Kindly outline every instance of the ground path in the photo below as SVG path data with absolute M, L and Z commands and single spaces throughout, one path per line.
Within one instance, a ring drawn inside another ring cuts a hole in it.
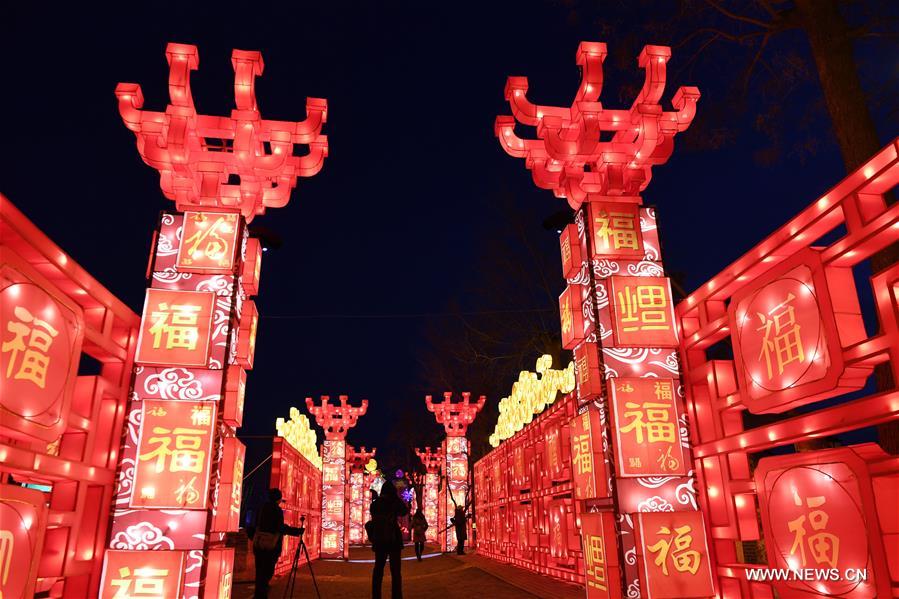
M 582 599 L 585 595 L 582 587 L 558 582 L 520 568 L 472 554 L 461 556 L 450 554 L 437 554 L 434 547 L 428 546 L 425 552 L 431 556 L 418 563 L 411 547 L 404 548 L 402 570 L 404 599 L 487 599 L 522 598 Z M 370 589 L 373 554 L 368 548 L 352 548 L 349 562 L 322 560 L 313 561 L 313 567 L 322 599 L 364 599 L 370 596 Z M 294 597 L 305 599 L 315 597 L 308 568 L 305 564 L 301 564 Z M 251 599 L 254 583 L 237 578 L 233 594 L 234 599 Z M 273 586 L 269 594 L 270 599 L 282 599 L 287 577 L 280 577 L 273 581 Z M 390 599 L 389 564 L 385 571 L 382 595 L 384 599 Z

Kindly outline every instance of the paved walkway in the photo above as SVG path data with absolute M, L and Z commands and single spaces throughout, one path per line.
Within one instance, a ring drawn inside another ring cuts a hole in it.
M 404 599 L 468 599 L 472 598 L 487 599 L 521 598 L 584 599 L 583 587 L 555 581 L 525 570 L 472 554 L 461 556 L 437 553 L 434 547 L 427 546 L 426 553 L 430 555 L 420 563 L 416 561 L 411 547 L 405 548 L 402 568 Z M 349 562 L 322 560 L 316 560 L 312 564 L 322 599 L 364 599 L 370 596 L 373 554 L 368 548 L 352 548 Z M 315 598 L 308 567 L 302 563 L 296 581 L 295 599 Z M 253 592 L 253 581 L 243 581 L 239 575 L 232 594 L 235 599 L 251 599 Z M 286 577 L 274 579 L 269 599 L 280 599 L 284 596 Z M 385 571 L 382 596 L 386 599 L 390 597 L 389 564 Z

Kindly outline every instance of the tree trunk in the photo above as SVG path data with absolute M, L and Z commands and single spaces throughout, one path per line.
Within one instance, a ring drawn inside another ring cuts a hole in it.
M 867 160 L 880 149 L 877 132 L 870 114 L 858 74 L 848 26 L 840 13 L 837 0 L 795 0 L 798 19 L 809 40 L 827 107 L 847 171 L 852 171 Z
M 796 16 L 810 43 L 826 104 L 847 172 L 853 171 L 878 151 L 881 146 L 861 85 L 853 53 L 852 41 L 848 26 L 840 12 L 837 0 L 795 0 Z M 892 454 L 899 454 L 899 422 L 890 422 L 878 426 L 881 448 Z M 899 249 L 895 244 L 871 256 L 872 271 L 876 273 L 895 263 L 899 257 Z M 889 363 L 879 365 L 875 370 L 877 389 L 882 392 L 895 386 Z M 884 199 L 889 204 L 895 203 L 895 197 L 889 192 Z

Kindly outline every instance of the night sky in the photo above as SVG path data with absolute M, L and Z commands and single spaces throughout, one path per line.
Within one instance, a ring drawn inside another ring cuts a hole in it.
M 541 223 L 565 204 L 534 186 L 522 160 L 506 156 L 492 134 L 495 115 L 509 113 L 502 94 L 507 75 L 528 75 L 532 101 L 568 105 L 580 81 L 574 53 L 580 40 L 606 41 L 609 51 L 602 103 L 612 108 L 630 107 L 633 87 L 643 81 L 635 60 L 643 43 L 670 43 L 687 37 L 672 3 L 515 2 L 439 3 L 424 2 L 266 3 L 118 3 L 114 10 L 89 9 L 85 4 L 53 9 L 38 2 L 2 8 L 0 36 L 4 65 L 0 97 L 0 189 L 42 230 L 137 313 L 141 309 L 147 253 L 158 211 L 175 207 L 160 193 L 157 173 L 138 158 L 134 135 L 121 124 L 113 92 L 118 81 L 142 84 L 147 109 L 162 110 L 167 102 L 165 46 L 170 40 L 199 46 L 200 68 L 192 77 L 193 96 L 201 114 L 227 114 L 233 106 L 231 48 L 262 50 L 266 68 L 256 87 L 263 118 L 302 120 L 306 96 L 327 98 L 330 154 L 319 176 L 300 180 L 289 204 L 253 221 L 280 235 L 282 247 L 266 252 L 258 303 L 261 314 L 255 369 L 250 373 L 243 436 L 273 434 L 275 419 L 311 396 L 348 394 L 353 402 L 368 398 L 370 411 L 348 437 L 352 443 L 403 452 L 404 436 L 394 423 L 416 427 L 413 437 L 438 442 L 442 435 L 424 406 L 423 395 L 445 391 L 425 378 L 420 354 L 435 351 L 432 332 L 457 319 L 454 312 L 527 311 L 547 314 L 547 327 L 558 327 L 555 300 L 510 282 L 489 255 L 499 247 L 518 263 L 534 262 L 511 225 L 515 220 L 550 271 L 538 273 L 561 293 L 557 235 Z M 794 31 L 773 39 L 744 93 L 734 94 L 754 51 L 719 41 L 694 58 L 703 40 L 696 38 L 673 51 L 665 108 L 678 85 L 697 85 L 702 93 L 694 126 L 676 138 L 674 156 L 655 170 L 644 201 L 659 206 L 666 268 L 683 274 L 689 292 L 841 179 L 845 172 L 824 108 L 803 34 Z M 864 84 L 872 87 L 897 75 L 896 56 L 875 40 L 858 51 Z M 896 131 L 895 116 L 873 99 L 872 108 L 884 144 Z M 804 63 L 792 85 L 770 86 L 771 75 Z M 248 466 L 265 457 L 268 440 L 249 438 Z M 487 391 L 493 404 L 512 387 L 509 378 Z M 776 136 L 758 115 L 777 106 Z M 712 13 L 707 17 L 724 27 L 726 19 Z

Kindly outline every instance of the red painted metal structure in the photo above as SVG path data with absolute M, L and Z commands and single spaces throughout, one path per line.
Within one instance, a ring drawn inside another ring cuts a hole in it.
M 770 457 L 770 450 L 789 451 L 792 445 L 865 428 L 899 418 L 899 389 L 857 393 L 838 402 L 820 400 L 863 387 L 875 365 L 888 363 L 894 381 L 899 380 L 899 263 L 870 277 L 878 327 L 866 330 L 860 314 L 859 292 L 868 287 L 856 268 L 871 256 L 899 239 L 899 204 L 886 205 L 884 194 L 899 185 L 899 140 L 895 140 L 849 176 L 688 297 L 678 307 L 688 411 L 700 500 L 711 534 L 720 594 L 728 598 L 810 597 L 899 597 L 899 460 L 873 443 Z M 770 568 L 836 568 L 840 580 L 752 582 L 746 573 Z M 867 580 L 851 579 L 844 574 L 853 568 L 867 572 Z M 767 562 L 761 560 L 756 548 L 763 539 Z M 733 351 L 733 358 L 722 356 L 721 347 Z
M 80 598 L 98 594 L 103 550 L 107 536 L 114 482 L 139 317 L 70 258 L 19 211 L 6 197 L 0 195 L 0 334 L 3 340 L 0 355 L 0 569 L 4 597 L 29 597 L 38 592 L 45 596 Z M 86 357 L 97 361 L 97 373 L 86 372 L 78 365 Z M 22 346 L 14 341 L 22 332 Z
M 274 437 L 273 444 L 272 465 L 270 479 L 270 488 L 282 489 L 285 523 L 291 526 L 300 526 L 300 517 L 305 517 L 305 532 L 304 539 L 311 560 L 318 559 L 320 551 L 321 523 L 321 471 L 307 459 L 283 437 Z M 299 541 L 297 537 L 285 536 L 281 555 L 276 565 L 276 575 L 289 571 Z
M 164 212 L 160 217 L 148 269 L 149 283 L 136 351 L 134 373 L 111 530 L 100 593 L 101 598 L 153 591 L 164 597 L 230 597 L 234 550 L 225 546 L 225 533 L 238 530 L 244 449 L 234 434 L 242 420 L 246 373 L 253 365 L 258 314 L 252 297 L 258 293 L 262 249 L 259 241 L 250 237 L 246 224 L 267 208 L 285 206 L 298 177 L 315 175 L 327 154 L 327 139 L 319 133 L 326 118 L 325 100 L 308 99 L 306 121 L 298 122 L 262 120 L 255 97 L 255 78 L 264 71 L 260 52 L 233 51 L 235 108 L 227 118 L 197 114 L 191 93 L 189 73 L 199 67 L 198 49 L 191 45 L 169 44 L 165 52 L 169 65 L 169 103 L 164 112 L 142 110 L 143 98 L 140 85 L 122 83 L 115 90 L 124 124 L 135 133 L 140 158 L 159 171 L 163 195 L 175 201 L 177 212 Z M 308 155 L 294 156 L 295 146 L 308 146 Z
M 470 492 L 471 473 L 469 471 L 469 458 L 470 444 L 466 437 L 467 428 L 474 420 L 477 414 L 484 406 L 486 399 L 483 395 L 473 404 L 470 400 L 470 393 L 462 392 L 462 402 L 452 402 L 452 392 L 444 392 L 444 402 L 435 403 L 430 395 L 425 398 L 426 407 L 434 414 L 438 423 L 444 426 L 447 436 L 441 447 L 443 476 L 445 483 L 443 496 L 438 499 L 438 534 L 437 539 L 442 551 L 452 551 L 456 546 L 456 534 L 451 519 L 457 506 L 469 510 L 471 501 Z M 468 526 L 468 538 L 472 538 L 470 520 Z
M 536 184 L 567 200 L 576 215 L 560 238 L 564 277 L 568 284 L 560 299 L 563 348 L 574 350 L 578 413 L 570 422 L 574 511 L 579 523 L 583 546 L 583 575 L 589 597 L 706 597 L 714 594 L 706 531 L 696 512 L 695 481 L 689 468 L 689 445 L 683 413 L 677 354 L 678 341 L 669 281 L 664 275 L 654 209 L 642 207 L 641 193 L 650 181 L 652 166 L 664 163 L 672 153 L 674 136 L 690 126 L 700 94 L 695 87 L 681 87 L 673 97 L 674 112 L 665 112 L 659 102 L 664 91 L 670 48 L 645 45 L 637 63 L 645 72 L 644 85 L 629 110 L 606 109 L 599 101 L 606 48 L 602 43 L 583 42 L 576 53 L 583 80 L 570 107 L 538 106 L 527 100 L 528 83 L 524 77 L 509 77 L 505 91 L 513 116 L 496 118 L 495 132 L 505 152 L 524 159 Z M 526 140 L 515 134 L 516 122 L 536 129 L 536 139 Z M 671 512 L 664 524 L 642 517 L 647 512 Z M 554 524 L 572 517 L 563 508 L 553 518 Z M 537 536 L 538 547 L 549 548 L 549 538 Z M 551 480 L 562 473 L 541 472 Z M 550 518 L 546 509 L 538 517 Z
M 317 405 L 311 396 L 306 398 L 307 409 L 324 431 L 325 437 L 321 447 L 321 454 L 323 462 L 321 474 L 322 480 L 321 512 L 322 516 L 321 556 L 329 558 L 349 559 L 349 527 L 350 505 L 346 500 L 348 487 L 347 464 L 348 457 L 346 435 L 350 429 L 356 425 L 358 418 L 367 412 L 368 402 L 364 398 L 358 407 L 349 405 L 348 396 L 340 395 L 337 403 L 330 403 L 330 396 L 321 396 L 321 403 Z

